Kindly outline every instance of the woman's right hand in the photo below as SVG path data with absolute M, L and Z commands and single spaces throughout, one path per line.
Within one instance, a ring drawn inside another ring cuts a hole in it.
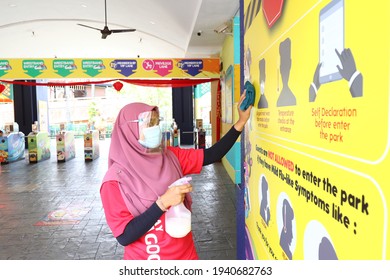
M 186 192 L 187 193 L 192 192 L 192 185 L 188 183 L 188 184 L 179 185 L 168 188 L 166 192 L 159 198 L 161 202 L 165 208 L 168 208 L 172 206 L 177 205 L 183 202 L 185 197 Z

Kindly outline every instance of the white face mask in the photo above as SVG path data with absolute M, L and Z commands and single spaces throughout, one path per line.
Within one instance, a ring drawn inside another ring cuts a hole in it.
M 162 138 L 162 134 L 161 129 L 159 125 L 158 125 L 150 127 L 146 128 L 145 127 L 142 131 L 144 136 L 144 139 L 143 140 L 139 140 L 139 143 L 143 146 L 151 149 L 159 147 L 161 144 Z

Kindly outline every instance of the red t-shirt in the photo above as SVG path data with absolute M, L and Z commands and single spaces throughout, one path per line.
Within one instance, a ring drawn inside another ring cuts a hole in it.
M 125 260 L 178 260 L 193 260 L 198 259 L 191 231 L 187 236 L 180 238 L 172 238 L 165 230 L 165 212 L 150 230 L 135 242 L 125 246 L 124 257 Z M 103 184 L 100 192 L 107 223 L 112 231 L 114 236 L 116 237 L 122 234 L 127 224 L 134 218 L 127 208 L 121 194 L 117 181 L 108 181 Z M 203 162 L 203 149 L 181 149 L 177 147 L 168 147 L 178 158 L 182 169 L 183 175 L 192 174 L 199 174 L 202 168 Z

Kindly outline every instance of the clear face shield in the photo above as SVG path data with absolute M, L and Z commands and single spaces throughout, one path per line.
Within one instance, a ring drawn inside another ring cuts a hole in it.
M 139 142 L 141 145 L 148 149 L 149 152 L 156 152 L 160 151 L 165 150 L 166 146 L 166 135 L 167 134 L 163 133 L 164 129 L 164 125 L 163 118 L 159 117 L 159 113 L 156 109 L 152 111 L 144 112 L 139 114 L 137 122 L 138 122 Z

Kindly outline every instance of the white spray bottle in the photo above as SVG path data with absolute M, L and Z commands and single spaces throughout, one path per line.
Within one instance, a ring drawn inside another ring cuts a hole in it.
M 191 230 L 191 211 L 188 210 L 183 203 L 178 204 L 169 208 L 165 215 L 165 227 L 167 233 L 172 237 L 177 238 L 181 238 L 187 235 Z M 173 183 L 170 187 L 179 185 L 183 185 L 188 183 L 193 179 L 190 177 L 183 177 Z

